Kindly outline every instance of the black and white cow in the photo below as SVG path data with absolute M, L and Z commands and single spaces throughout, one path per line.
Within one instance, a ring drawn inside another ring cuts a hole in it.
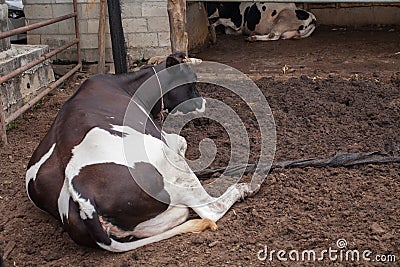
M 215 28 L 220 25 L 225 26 L 225 33 L 230 34 L 243 34 L 249 36 L 246 40 L 253 41 L 266 41 L 282 39 L 297 39 L 309 37 L 315 29 L 316 25 L 316 19 L 313 14 L 304 10 L 297 8 L 294 3 L 272 3 L 260 2 L 256 3 L 246 2 L 207 2 L 206 4 L 208 15 L 210 22 L 215 21 L 209 25 L 213 43 L 216 41 Z
M 200 96 L 195 87 L 195 74 L 187 64 L 181 64 L 185 58 L 182 53 L 175 53 L 167 58 L 165 62 L 153 67 L 145 67 L 135 73 L 116 75 L 97 75 L 85 81 L 76 92 L 62 107 L 49 131 L 34 153 L 29 163 L 26 175 L 26 189 L 30 198 L 37 207 L 48 212 L 60 221 L 72 239 L 78 244 L 90 246 L 97 246 L 113 252 L 123 252 L 180 234 L 190 232 L 199 232 L 208 228 L 217 229 L 215 222 L 220 219 L 235 202 L 255 192 L 260 186 L 252 187 L 248 184 L 234 184 L 219 198 L 211 197 L 204 189 L 183 158 L 186 150 L 186 140 L 177 134 L 167 134 L 156 125 L 153 118 L 164 109 L 175 113 L 204 112 L 205 100 Z M 193 209 L 202 219 L 188 220 L 189 208 Z M 138 88 L 148 82 L 145 92 L 138 92 Z

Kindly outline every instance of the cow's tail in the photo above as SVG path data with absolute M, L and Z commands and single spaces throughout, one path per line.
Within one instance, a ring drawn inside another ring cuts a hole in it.
M 111 238 L 104 239 L 104 235 L 98 236 L 99 235 L 94 235 L 98 246 L 106 250 L 113 252 L 124 252 L 132 250 L 137 248 L 143 246 L 166 239 L 170 238 L 177 235 L 187 233 L 198 233 L 203 231 L 209 228 L 213 231 L 217 230 L 217 224 L 211 220 L 207 219 L 193 219 L 188 221 L 187 221 L 182 224 L 175 227 L 160 234 L 134 241 L 130 242 L 119 242 Z M 104 234 L 106 233 L 103 231 Z

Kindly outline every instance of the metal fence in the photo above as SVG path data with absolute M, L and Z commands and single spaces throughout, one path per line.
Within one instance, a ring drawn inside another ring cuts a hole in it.
M 5 117 L 1 92 L 0 93 L 0 128 L 1 141 L 6 146 L 7 142 L 6 126 L 26 111 L 36 103 L 43 97 L 57 87 L 76 72 L 76 71 L 82 67 L 80 48 L 79 26 L 78 17 L 77 0 L 73 0 L 74 13 L 46 20 L 12 30 L 0 33 L 0 39 L 6 38 L 15 35 L 39 28 L 65 20 L 74 18 L 76 38 L 62 46 L 54 49 L 50 52 L 42 55 L 37 59 L 8 73 L 0 78 L 0 84 L 2 84 L 39 64 L 74 45 L 77 45 L 77 50 L 78 60 L 77 65 L 64 75 L 47 87 L 42 90 L 33 98 L 16 111 L 7 117 Z
M 265 1 L 259 0 L 186 0 L 189 2 L 268 2 L 289 3 L 339 3 L 399 3 L 399 1 L 387 0 L 334 0 L 336 1 L 330 0 L 269 0 Z

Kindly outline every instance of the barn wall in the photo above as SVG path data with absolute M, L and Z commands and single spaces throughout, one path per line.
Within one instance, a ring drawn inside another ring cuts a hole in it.
M 316 16 L 318 24 L 323 25 L 353 26 L 378 24 L 393 25 L 400 25 L 400 5 L 385 6 L 382 4 L 375 4 L 362 3 L 356 4 L 342 3 L 340 4 L 310 4 L 307 9 L 312 12 Z
M 169 20 L 167 10 L 167 0 L 121 0 L 122 8 L 123 25 L 128 53 L 132 59 L 136 59 L 147 58 L 158 55 L 165 55 L 170 53 Z
M 167 0 L 121 0 L 123 24 L 128 54 L 132 60 L 147 58 L 156 55 L 167 55 L 170 51 L 169 24 L 167 10 Z M 339 4 L 309 4 L 307 8 L 316 15 L 318 24 L 339 25 L 388 24 L 400 24 L 400 6 L 379 6 L 379 5 L 348 8 L 349 4 L 340 4 L 342 8 L 337 8 Z M 96 62 L 98 58 L 98 34 L 99 0 L 78 0 L 78 7 L 81 39 L 82 57 L 85 62 Z M 74 23 L 72 19 L 28 32 L 28 44 L 45 44 L 53 48 L 62 45 L 75 38 Z M 24 10 L 29 24 L 73 12 L 72 0 L 24 0 Z M 191 51 L 208 43 L 208 36 L 206 32 L 206 20 L 200 3 L 190 3 L 188 9 L 188 23 L 187 28 L 189 36 L 189 47 Z M 76 61 L 78 57 L 74 46 L 54 58 L 66 61 Z M 106 62 L 112 62 L 111 44 L 109 30 L 107 22 L 106 35 Z
M 162 55 L 170 53 L 169 32 L 169 24 L 167 10 L 167 0 L 121 0 L 122 12 L 122 21 L 125 33 L 125 39 L 129 56 L 134 59 L 148 58 L 154 55 Z M 98 59 L 98 38 L 99 0 L 78 0 L 78 8 L 81 38 L 82 57 L 84 61 L 91 62 L 96 62 Z M 62 45 L 75 38 L 74 23 L 73 19 L 61 22 L 28 32 L 28 44 L 47 44 L 51 48 Z M 24 9 L 29 24 L 73 12 L 73 7 L 72 0 L 24 0 L 25 4 Z M 72 47 L 67 51 L 56 56 L 56 59 L 73 61 L 77 60 L 76 47 Z M 112 56 L 110 35 L 107 20 L 106 35 L 106 62 L 112 62 Z

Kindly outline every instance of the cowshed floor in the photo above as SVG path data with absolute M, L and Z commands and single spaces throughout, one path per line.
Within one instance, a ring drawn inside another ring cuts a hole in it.
M 348 245 L 343 250 L 373 251 L 370 257 L 395 255 L 400 261 L 400 183 L 399 164 L 371 165 L 348 168 L 317 169 L 313 168 L 278 170 L 268 175 L 259 193 L 252 198 L 237 204 L 218 222 L 219 231 L 179 236 L 123 254 L 115 254 L 95 249 L 80 247 L 73 243 L 57 221 L 35 208 L 26 196 L 24 175 L 26 166 L 32 153 L 46 132 L 62 104 L 91 73 L 83 72 L 77 74 L 61 88 L 56 90 L 16 121 L 8 132 L 10 147 L 0 149 L 0 244 L 7 266 L 252 266 L 284 266 L 274 253 L 273 260 L 258 260 L 257 254 L 265 249 L 272 250 L 314 250 L 318 253 L 328 248 L 337 249 L 337 240 L 345 239 Z M 230 65 L 248 74 L 262 90 L 273 111 L 277 133 L 276 161 L 302 158 L 331 156 L 338 151 L 380 151 L 399 156 L 400 150 L 400 27 L 372 27 L 356 29 L 345 28 L 319 27 L 309 39 L 264 43 L 247 43 L 242 37 L 219 36 L 219 43 L 195 56 L 205 60 L 216 61 Z M 198 158 L 197 144 L 204 136 L 213 139 L 219 150 L 213 166 L 225 166 L 229 159 L 229 141 L 220 126 L 214 122 L 201 120 L 187 125 L 183 132 L 189 143 L 188 158 Z M 219 91 L 214 86 L 201 86 L 200 91 L 205 96 L 225 99 L 245 121 L 251 139 L 252 151 L 250 161 L 256 161 L 259 152 L 256 124 L 242 103 L 227 92 Z M 357 263 L 338 258 L 334 261 L 325 256 L 320 266 L 356 265 Z M 316 262 L 306 261 L 290 261 L 286 266 L 315 266 Z M 361 261 L 362 266 L 385 266 L 377 261 Z M 386 266 L 397 266 L 392 262 Z M 285 65 L 285 75 L 282 70 Z

